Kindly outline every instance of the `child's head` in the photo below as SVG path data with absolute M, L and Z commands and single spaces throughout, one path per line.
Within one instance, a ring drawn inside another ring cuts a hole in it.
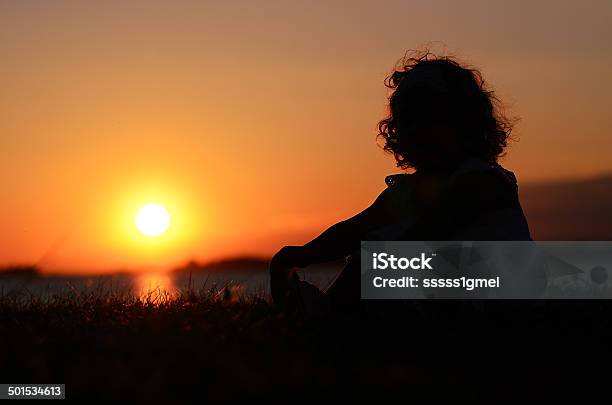
M 394 90 L 389 98 L 389 116 L 379 123 L 379 134 L 385 141 L 384 150 L 394 154 L 398 166 L 404 169 L 413 168 L 418 170 L 450 167 L 469 156 L 475 156 L 494 163 L 503 153 L 512 129 L 512 121 L 506 118 L 499 102 L 492 91 L 488 90 L 479 71 L 475 69 L 461 66 L 458 62 L 449 57 L 436 57 L 426 52 L 417 56 L 404 58 L 400 68 L 395 70 L 385 81 L 385 85 Z

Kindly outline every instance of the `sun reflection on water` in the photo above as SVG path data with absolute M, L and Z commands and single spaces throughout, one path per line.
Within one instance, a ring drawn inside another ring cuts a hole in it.
M 137 276 L 135 284 L 135 292 L 140 300 L 150 302 L 162 302 L 165 300 L 173 298 L 176 293 L 176 289 L 170 274 L 161 272 L 154 272 L 150 273 L 145 273 Z

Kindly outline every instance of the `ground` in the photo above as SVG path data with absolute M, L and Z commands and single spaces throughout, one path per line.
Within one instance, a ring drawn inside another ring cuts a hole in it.
M 265 297 L 238 297 L 211 290 L 183 291 L 174 299 L 160 297 L 141 299 L 98 292 L 86 294 L 70 293 L 44 298 L 29 296 L 5 296 L 0 298 L 0 310 L 2 383 L 65 383 L 68 399 L 122 399 L 179 403 L 197 399 L 203 402 L 230 402 L 234 400 L 297 402 L 328 402 L 337 398 L 380 398 L 394 396 L 421 401 L 464 398 L 476 400 L 489 398 L 495 387 L 513 386 L 512 393 L 522 384 L 534 388 L 576 380 L 575 376 L 582 375 L 592 360 L 607 361 L 610 336 L 610 306 L 604 301 L 569 301 L 552 303 L 529 303 L 439 302 L 435 303 L 393 302 L 362 306 L 358 314 L 345 314 L 305 320 L 294 314 L 283 314 Z M 606 380 L 609 374 L 603 371 L 599 376 Z

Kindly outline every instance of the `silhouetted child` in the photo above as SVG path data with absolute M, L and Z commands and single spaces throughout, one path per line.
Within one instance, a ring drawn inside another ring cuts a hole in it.
M 339 309 L 358 306 L 360 296 L 360 271 L 359 264 L 360 240 L 416 240 L 427 241 L 470 240 L 479 241 L 502 240 L 531 240 L 527 223 L 519 202 L 517 183 L 513 173 L 501 167 L 497 162 L 507 145 L 513 122 L 505 117 L 499 101 L 486 86 L 479 70 L 463 66 L 453 59 L 425 53 L 415 57 L 404 58 L 400 67 L 387 78 L 385 85 L 393 90 L 389 98 L 389 115 L 378 124 L 379 135 L 384 141 L 384 150 L 394 155 L 398 168 L 415 170 L 413 174 L 399 174 L 385 177 L 387 187 L 369 207 L 357 215 L 336 224 L 303 246 L 285 246 L 273 258 L 270 266 L 272 295 L 276 303 L 283 307 L 311 312 L 319 307 Z M 295 270 L 312 264 L 336 260 L 345 257 L 349 263 L 325 293 L 299 279 Z

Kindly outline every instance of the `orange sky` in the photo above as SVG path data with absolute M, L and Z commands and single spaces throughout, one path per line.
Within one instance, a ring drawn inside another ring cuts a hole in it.
M 421 6 L 405 2 L 250 2 L 64 2 L 4 1 L 0 6 L 0 173 L 0 264 L 35 263 L 50 269 L 95 269 L 167 267 L 191 258 L 203 260 L 239 253 L 271 254 L 283 244 L 302 243 L 336 221 L 363 209 L 384 187 L 384 176 L 395 171 L 392 159 L 375 146 L 376 125 L 383 115 L 386 91 L 381 82 L 406 49 L 441 40 L 449 51 L 481 68 L 486 78 L 522 119 L 516 131 L 522 140 L 513 146 L 504 165 L 516 172 L 521 181 L 587 176 L 612 170 L 609 109 L 612 104 L 611 2 L 519 1 L 433 1 Z M 151 201 L 161 202 L 169 208 L 173 222 L 169 234 L 153 241 L 134 233 L 133 217 L 139 205 Z

